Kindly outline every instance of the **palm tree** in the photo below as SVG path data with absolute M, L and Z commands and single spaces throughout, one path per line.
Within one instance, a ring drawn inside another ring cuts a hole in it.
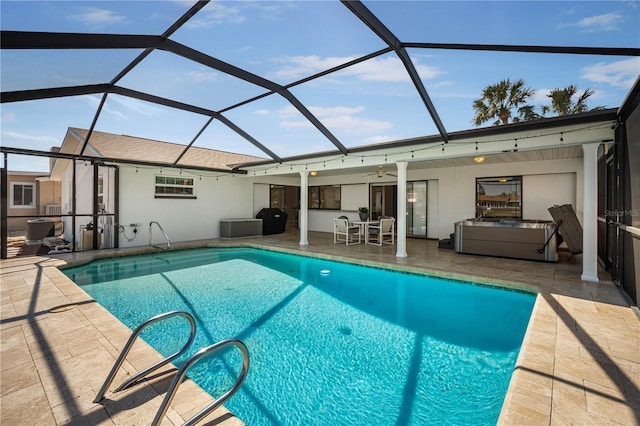
M 534 111 L 534 107 L 526 104 L 527 98 L 532 97 L 535 91 L 527 87 L 522 79 L 512 82 L 508 79 L 503 80 L 496 84 L 485 87 L 482 93 L 482 97 L 473 101 L 473 107 L 476 112 L 473 122 L 476 125 L 480 125 L 485 122 L 497 118 L 493 125 L 508 124 L 510 117 L 514 123 L 522 120 L 529 120 L 540 116 Z M 517 115 L 513 117 L 512 110 L 517 110 Z
M 595 90 L 587 89 L 574 101 L 575 96 L 578 94 L 578 88 L 573 84 L 562 89 L 558 88 L 551 90 L 547 96 L 551 99 L 551 105 L 542 106 L 542 114 L 552 111 L 560 115 L 570 115 L 585 112 L 590 110 L 587 105 L 587 99 L 595 93 Z M 600 110 L 605 108 L 602 105 L 597 107 L 590 109 L 592 110 Z

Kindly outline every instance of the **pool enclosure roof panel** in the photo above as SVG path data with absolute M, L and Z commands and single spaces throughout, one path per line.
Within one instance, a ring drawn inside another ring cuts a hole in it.
M 447 144 L 451 134 L 473 128 L 473 102 L 487 86 L 505 79 L 522 79 L 535 93 L 531 100 L 538 111 L 550 103 L 547 92 L 572 85 L 593 90 L 590 107 L 619 108 L 640 72 L 640 10 L 627 2 L 546 2 L 543 14 L 537 2 L 351 1 L 170 2 L 162 1 L 117 2 L 99 1 L 3 1 L 0 38 L 1 56 L 2 145 L 39 151 L 60 145 L 68 127 L 87 128 L 89 144 L 94 131 L 171 142 L 181 146 L 174 163 L 199 156 L 190 150 L 209 149 L 277 162 L 329 152 L 344 155 L 413 138 L 430 137 Z

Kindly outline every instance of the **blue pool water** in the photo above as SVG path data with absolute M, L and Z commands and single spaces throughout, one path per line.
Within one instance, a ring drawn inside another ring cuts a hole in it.
M 238 338 L 247 344 L 251 358 L 250 372 L 240 391 L 225 405 L 248 425 L 495 425 L 510 380 L 535 299 L 535 295 L 470 284 L 255 249 L 215 249 L 209 248 L 103 260 L 62 271 L 130 328 L 159 313 L 183 309 L 195 315 L 198 332 L 191 351 L 175 364 L 179 364 L 198 349 L 223 339 Z M 241 366 L 238 351 L 230 350 L 194 369 L 190 377 L 215 397 L 230 388 Z M 165 356 L 176 351 L 186 339 L 188 327 L 185 320 L 176 319 L 161 324 L 141 336 Z

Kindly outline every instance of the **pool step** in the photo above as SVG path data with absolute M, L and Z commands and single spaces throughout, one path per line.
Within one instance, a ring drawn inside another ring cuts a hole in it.
M 224 348 L 235 346 L 239 349 L 243 357 L 243 364 L 239 377 L 231 388 L 226 393 L 219 397 L 186 422 L 185 425 L 194 425 L 199 421 L 221 405 L 238 391 L 247 375 L 249 366 L 249 354 L 246 345 L 238 339 L 227 339 L 201 349 L 191 356 L 177 372 L 151 425 L 156 426 L 160 424 L 188 370 L 202 359 Z M 183 347 L 175 353 L 154 364 L 123 382 L 114 392 L 122 391 L 138 383 L 144 378 L 161 367 L 166 365 L 181 355 L 185 353 L 194 340 L 196 328 L 194 317 L 189 313 L 184 311 L 170 311 L 147 319 L 136 328 L 126 343 L 103 384 L 93 402 L 100 403 L 127 356 L 136 339 L 147 326 L 177 316 L 185 318 L 190 323 L 190 335 Z

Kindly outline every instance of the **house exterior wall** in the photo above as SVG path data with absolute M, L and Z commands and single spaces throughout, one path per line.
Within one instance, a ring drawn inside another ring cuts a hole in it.
M 27 223 L 31 218 L 12 218 L 9 216 L 14 216 L 37 215 L 46 213 L 46 206 L 52 204 L 60 204 L 60 182 L 47 180 L 48 175 L 46 174 L 31 172 L 15 172 L 7 171 L 8 199 L 7 213 L 9 217 L 7 220 L 7 230 L 12 233 L 26 233 Z M 17 207 L 13 206 L 13 188 L 14 184 L 28 184 L 33 185 L 35 191 L 33 195 L 34 203 L 32 207 Z
M 92 214 L 93 187 L 93 171 L 89 164 L 79 162 L 76 166 L 76 214 Z M 62 175 L 61 198 L 62 212 L 70 215 L 73 211 L 73 162 L 68 161 Z M 73 241 L 77 244 L 80 239 L 80 227 L 87 224 L 93 220 L 88 216 L 77 216 L 76 223 L 75 242 L 73 238 L 71 217 L 63 217 L 64 229 L 64 239 L 68 241 Z
M 180 176 L 179 170 L 128 167 L 121 167 L 119 191 L 120 199 L 120 227 L 114 230 L 121 247 L 148 245 L 149 222 L 158 221 L 172 242 L 219 238 L 219 223 L 221 219 L 240 218 L 252 218 L 263 208 L 269 206 L 269 184 L 300 186 L 300 178 L 293 176 L 284 177 L 274 176 L 255 177 L 247 176 L 225 176 L 218 179 L 193 173 L 196 199 L 167 199 L 155 198 L 155 176 L 161 173 L 167 176 Z M 573 204 L 579 219 L 582 215 L 582 158 L 558 160 L 517 162 L 500 164 L 498 170 L 495 165 L 486 164 L 449 168 L 417 169 L 408 171 L 408 181 L 426 180 L 428 184 L 428 238 L 447 238 L 453 231 L 455 222 L 475 216 L 475 203 L 476 177 L 497 177 L 496 169 L 505 176 L 523 176 L 523 219 L 552 220 L 546 209 L 555 204 Z M 362 172 L 337 176 L 317 176 L 309 179 L 309 185 L 352 184 L 350 191 L 354 189 L 363 193 L 351 195 L 360 200 L 368 200 L 369 183 L 381 183 L 380 179 L 363 178 Z M 359 217 L 356 210 L 309 210 L 308 231 L 333 232 L 333 218 L 344 214 L 354 221 Z M 90 214 L 92 198 L 92 167 L 79 165 L 77 169 L 78 193 L 77 212 Z M 63 209 L 70 212 L 71 167 L 65 173 L 63 188 Z M 155 226 L 152 231 L 154 245 L 167 242 Z M 76 226 L 89 222 L 90 218 L 78 217 Z M 386 176 L 382 181 L 393 184 L 395 178 Z M 130 224 L 139 224 L 136 234 Z
M 61 205 L 61 182 L 57 181 L 49 180 L 40 180 L 39 183 L 38 194 L 37 194 L 39 202 L 39 214 L 46 214 L 46 205 Z
M 148 245 L 149 225 L 150 221 L 158 221 L 172 242 L 216 238 L 220 236 L 219 223 L 221 219 L 254 217 L 254 199 L 253 182 L 251 178 L 224 176 L 219 179 L 191 174 L 194 179 L 196 199 L 167 199 L 155 198 L 155 176 L 160 173 L 160 169 L 138 169 L 123 166 L 120 170 L 119 203 L 120 223 L 121 227 L 116 232 L 119 238 L 120 247 Z M 158 228 L 154 226 L 152 230 L 153 244 L 162 244 L 167 243 Z M 169 176 L 180 176 L 179 170 L 163 169 L 161 174 Z M 135 235 L 130 224 L 142 224 Z
M 553 220 L 546 209 L 555 204 L 572 204 L 578 217 L 582 218 L 582 158 L 577 158 L 557 160 L 516 162 L 500 164 L 498 168 L 490 164 L 473 165 L 462 167 L 408 170 L 408 181 L 427 180 L 429 201 L 428 210 L 428 238 L 448 238 L 453 231 L 455 221 L 475 217 L 475 205 L 476 177 L 498 177 L 498 171 L 504 176 L 523 176 L 523 219 Z M 308 231 L 333 232 L 333 218 L 344 214 L 352 220 L 357 220 L 358 214 L 356 210 L 313 210 L 309 211 Z M 362 174 L 309 178 L 309 186 L 362 183 Z M 268 185 L 255 185 L 254 190 L 254 199 L 268 199 Z M 369 184 L 356 186 L 362 193 L 357 198 L 368 200 Z M 381 180 L 376 178 L 375 182 L 369 179 L 369 183 L 393 182 L 392 178 Z
M 555 204 L 572 204 L 578 217 L 582 218 L 582 158 L 572 158 L 572 159 L 502 163 L 498 166 L 489 164 L 472 165 L 464 167 L 444 168 L 408 171 L 408 180 L 438 180 L 439 194 L 436 206 L 429 204 L 429 209 L 438 208 L 437 238 L 447 238 L 453 231 L 455 222 L 475 216 L 475 204 L 476 178 L 483 177 L 510 176 L 523 176 L 522 202 L 523 206 L 523 219 L 553 220 L 546 209 Z M 429 227 L 435 226 L 430 222 Z

